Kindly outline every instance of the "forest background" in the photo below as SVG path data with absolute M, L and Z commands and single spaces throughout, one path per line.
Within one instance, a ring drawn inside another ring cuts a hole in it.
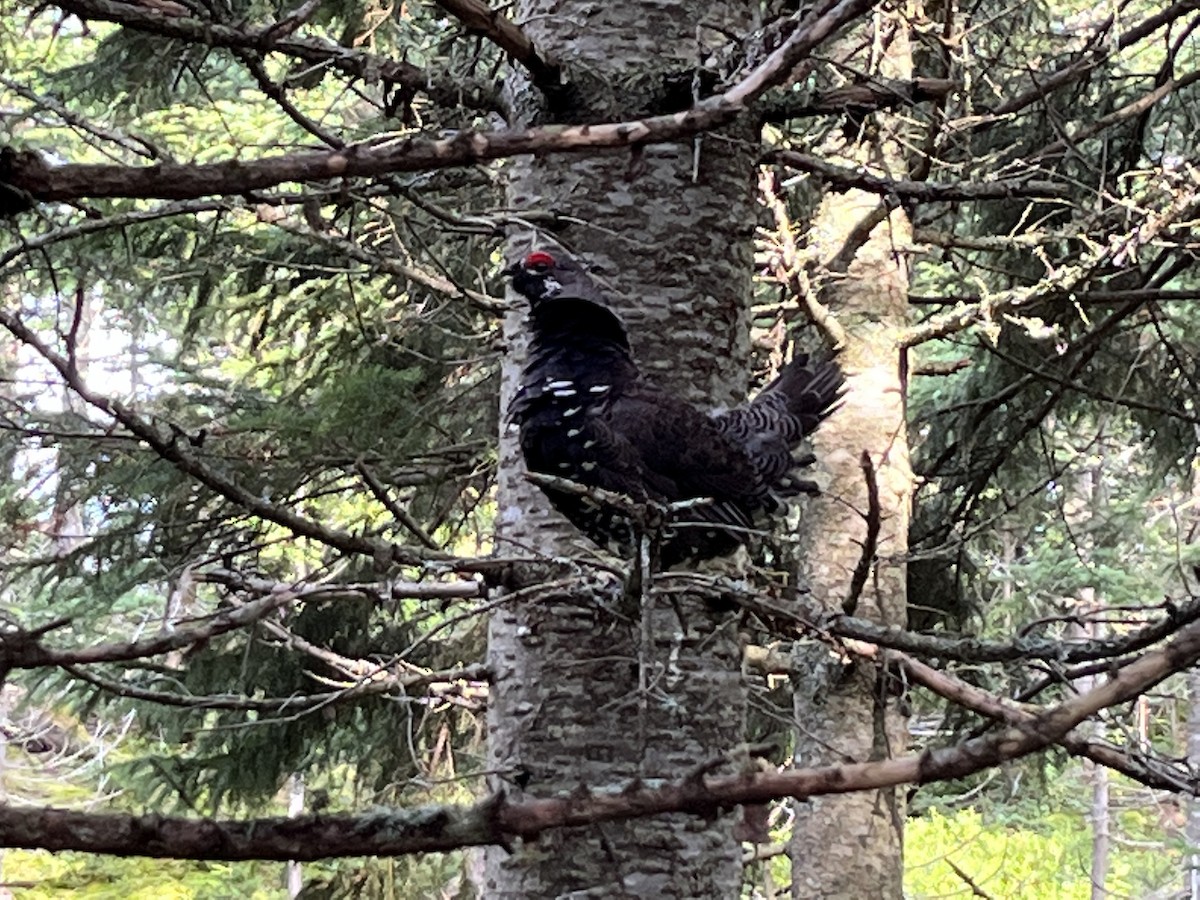
M 1196 594 L 1200 197 L 1200 2 L 626 2 L 262 2 L 238 0 L 70 0 L 4 6 L 0 24 L 0 488 L 1 844 L 4 888 L 24 897 L 406 896 L 1199 897 L 1200 599 Z M 503 416 L 524 355 L 523 305 L 504 293 L 499 270 L 533 246 L 566 247 L 606 282 L 646 374 L 707 406 L 735 404 L 796 351 L 835 355 L 849 377 L 845 403 L 813 440 L 822 492 L 730 565 L 659 573 L 599 552 L 553 515 L 525 476 Z

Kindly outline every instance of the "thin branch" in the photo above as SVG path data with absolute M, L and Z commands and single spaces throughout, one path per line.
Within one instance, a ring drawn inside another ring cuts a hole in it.
M 42 249 L 53 244 L 98 232 L 180 215 L 188 215 L 207 211 L 228 210 L 232 205 L 226 200 L 193 200 L 165 204 L 152 210 L 133 211 L 99 219 L 86 219 L 70 226 L 32 237 L 19 234 L 16 246 L 0 255 L 0 270 L 4 269 L 13 261 L 25 255 Z
M 287 697 L 257 698 L 235 695 L 193 695 L 136 686 L 125 679 L 111 679 L 77 666 L 63 666 L 64 670 L 76 678 L 115 696 L 198 712 L 210 710 L 253 711 L 277 715 L 299 716 L 331 706 L 370 696 L 410 697 L 417 700 L 445 695 L 448 689 L 463 683 L 475 690 L 485 690 L 484 684 L 490 676 L 485 666 L 473 665 L 460 668 L 428 673 L 419 677 L 409 675 L 366 681 L 347 688 L 315 694 L 297 694 Z M 413 696 L 413 691 L 421 687 L 430 687 L 430 694 Z
M 324 0 L 306 0 L 298 7 L 286 15 L 275 24 L 267 27 L 263 33 L 264 38 L 269 41 L 276 41 L 293 33 L 302 25 L 307 23 L 316 13 Z
M 1041 367 L 1031 365 L 1018 358 L 1003 352 L 997 346 L 985 345 L 985 350 L 1003 360 L 1014 368 L 1031 375 L 1040 380 L 1049 382 L 1100 401 L 1127 408 L 1141 410 L 1172 418 L 1195 425 L 1200 425 L 1200 414 L 1189 414 L 1182 405 L 1174 408 L 1158 404 L 1145 402 L 1135 398 L 1110 394 L 1106 390 L 1091 386 L 1086 381 L 1079 379 L 1066 379 Z
M 482 582 L 471 580 L 443 582 L 416 582 L 403 580 L 365 583 L 330 583 L 308 586 L 291 585 L 269 579 L 250 577 L 227 569 L 197 571 L 192 575 L 197 582 L 219 584 L 244 593 L 273 594 L 283 589 L 298 590 L 301 600 L 319 593 L 322 600 L 365 597 L 377 602 L 385 598 L 396 599 L 427 599 L 442 600 L 487 598 L 487 586 Z
M 869 451 L 863 450 L 861 456 L 860 463 L 867 489 L 868 507 L 865 517 L 866 531 L 859 560 L 853 573 L 847 596 L 843 602 L 842 608 L 845 615 L 853 616 L 863 589 L 875 560 L 881 526 L 882 515 L 876 474 Z
M 36 105 L 51 112 L 68 125 L 87 133 L 101 140 L 111 142 L 136 155 L 152 160 L 165 158 L 167 154 L 156 145 L 141 137 L 126 135 L 122 132 L 101 127 L 90 118 L 73 112 L 63 103 L 52 97 L 36 93 L 27 86 L 0 75 L 0 85 Z
M 762 113 L 765 122 L 780 122 L 796 118 L 844 113 L 848 111 L 868 112 L 912 106 L 918 103 L 943 100 L 959 85 L 948 79 L 922 77 L 906 80 L 875 77 L 811 95 L 787 92 L 764 103 Z
M 971 183 L 942 183 L 892 179 L 873 174 L 864 168 L 840 166 L 817 157 L 789 150 L 780 150 L 768 154 L 768 160 L 815 175 L 837 188 L 862 190 L 871 193 L 925 202 L 965 201 L 970 200 L 1009 200 L 1015 198 L 1056 199 L 1068 197 L 1070 192 L 1066 184 L 1027 178 Z
M 1166 97 L 1200 81 L 1200 69 L 1177 79 L 1170 79 L 1136 100 L 1125 105 L 1108 115 L 1098 118 L 1073 132 L 1068 138 L 1052 143 L 1025 161 L 1030 166 L 1044 165 L 1049 158 L 1057 156 L 1113 125 L 1144 114 Z
M 30 632 L 12 631 L 0 633 L 0 669 L 27 669 L 51 666 L 65 666 L 127 661 L 159 655 L 186 647 L 261 620 L 274 610 L 295 601 L 302 592 L 294 590 L 283 590 L 237 608 L 223 610 L 202 624 L 161 633 L 151 638 L 135 641 L 94 645 L 89 647 L 58 649 L 44 647 Z
M 974 897 L 981 898 L 981 900 L 996 900 L 993 896 L 985 891 L 958 865 L 948 856 L 943 859 L 952 870 L 967 886 Z
M 722 102 L 741 106 L 752 102 L 768 90 L 785 82 L 793 70 L 816 46 L 859 17 L 875 7 L 873 0 L 840 0 L 840 2 L 827 2 L 817 5 L 789 38 L 762 63 L 740 82 L 722 96 Z
M 459 20 L 468 31 L 485 37 L 500 49 L 510 58 L 525 67 L 537 87 L 544 92 L 553 91 L 561 85 L 561 76 L 559 67 L 539 54 L 533 42 L 522 29 L 501 13 L 480 0 L 435 0 L 437 4 Z
M 168 164 L 144 167 L 72 164 L 50 167 L 37 154 L 7 152 L 0 160 L 0 185 L 6 188 L 2 214 L 20 211 L 22 203 L 90 197 L 123 197 L 189 199 L 220 194 L 239 194 L 288 182 L 321 181 L 337 178 L 377 176 L 400 171 L 427 171 L 534 153 L 574 153 L 678 140 L 726 124 L 766 90 L 785 79 L 793 65 L 819 43 L 874 6 L 874 0 L 842 0 L 801 27 L 759 67 L 725 93 L 679 113 L 617 123 L 496 131 L 464 131 L 452 137 L 434 140 L 412 137 L 375 140 L 334 151 L 292 154 L 247 161 L 238 159 L 204 165 Z M 262 49 L 258 38 L 223 26 L 186 19 L 175 19 L 150 10 L 108 0 L 70 0 L 61 5 L 70 11 L 115 9 L 155 25 L 191 24 L 176 36 L 210 43 L 221 34 L 234 45 Z M 356 58 L 341 48 L 321 46 L 319 58 L 332 62 Z M 299 55 L 287 41 L 270 48 Z
M 958 333 L 980 322 L 991 322 L 1025 307 L 1057 298 L 1070 296 L 1071 292 L 1088 280 L 1109 261 L 1116 251 L 1112 244 L 1108 244 L 1092 257 L 1051 272 L 1035 285 L 999 292 L 976 303 L 956 308 L 909 329 L 899 341 L 900 348 L 911 348 L 926 342 Z
M 900 653 L 887 650 L 886 661 L 901 668 L 907 680 L 924 687 L 941 697 L 996 721 L 1018 726 L 1032 721 L 1037 713 L 1037 708 L 995 695 Z M 1181 767 L 1154 768 L 1149 761 L 1136 759 L 1127 749 L 1120 749 L 1072 731 L 1059 741 L 1068 752 L 1119 772 L 1137 782 L 1156 789 L 1194 793 L 1197 789 L 1197 780 Z M 872 650 L 868 655 L 878 658 L 883 655 Z M 857 652 L 862 648 L 857 644 L 849 648 Z
M 1069 302 L 1075 304 L 1108 304 L 1135 301 L 1152 301 L 1163 302 L 1200 300 L 1200 290 L 1187 289 L 1140 288 L 1123 290 L 1090 290 L 1074 292 L 1069 296 Z M 964 304 L 979 304 L 982 299 L 980 294 L 949 294 L 941 296 L 920 295 L 910 294 L 908 298 L 909 304 L 915 306 L 934 306 Z
M 772 274 L 795 297 L 797 304 L 803 308 L 809 319 L 823 335 L 827 343 L 834 348 L 841 348 L 846 345 L 847 337 L 844 329 L 826 305 L 822 304 L 808 276 L 807 269 L 796 245 L 793 225 L 785 203 L 776 186 L 772 172 L 764 171 L 760 177 L 760 187 L 764 201 L 775 218 L 778 254 L 773 256 L 769 264 Z
M 375 476 L 372 469 L 360 460 L 355 462 L 355 469 L 361 477 L 374 497 L 390 512 L 392 516 L 423 544 L 428 548 L 434 550 L 441 550 L 440 546 L 412 516 L 406 509 L 395 501 L 388 492 L 386 488 Z
M 434 805 L 410 809 L 380 809 L 357 815 L 282 817 L 239 821 L 84 813 L 53 809 L 23 809 L 0 804 L 0 842 L 3 846 L 174 858 L 304 860 L 357 855 L 393 856 L 492 844 L 507 845 L 515 836 L 529 839 L 549 830 L 677 812 L 703 816 L 735 804 L 762 803 L 785 797 L 809 798 L 959 778 L 1039 751 L 1062 740 L 1077 725 L 1103 709 L 1131 700 L 1200 659 L 1200 624 L 1185 627 L 1165 648 L 1145 654 L 1099 687 L 1041 712 L 1026 722 L 957 745 L 889 759 L 798 770 L 719 777 L 688 777 L 655 786 L 641 781 L 598 793 L 580 787 L 564 797 L 511 800 L 499 793 L 471 806 Z
M 1102 37 L 1111 31 L 1115 19 L 1111 16 L 1098 23 L 1094 35 L 1095 39 L 1088 53 L 1047 77 L 1038 81 L 1027 91 L 997 106 L 990 111 L 990 120 L 979 127 L 985 127 L 1047 97 L 1052 93 L 1076 81 L 1108 60 L 1110 56 L 1138 42 L 1163 26 L 1173 22 L 1187 13 L 1200 9 L 1200 0 L 1182 0 L 1130 27 L 1121 27 L 1115 41 L 1105 42 Z
M 1009 640 L 993 640 L 945 635 L 922 634 L 876 624 L 866 619 L 836 616 L 820 624 L 832 635 L 861 640 L 924 657 L 973 663 L 1006 662 L 1039 659 L 1071 664 L 1097 660 L 1109 660 L 1141 651 L 1200 619 L 1200 598 L 1194 598 L 1182 606 L 1167 603 L 1160 606 L 1166 614 L 1162 619 L 1122 636 L 1068 643 L 1060 639 L 1016 638 Z
M 463 288 L 448 279 L 365 248 L 360 244 L 337 235 L 313 230 L 305 230 L 276 221 L 275 226 L 289 233 L 310 240 L 315 240 L 349 258 L 370 265 L 372 269 L 412 281 L 451 297 L 464 299 L 477 309 L 492 315 L 505 313 L 510 307 L 505 301 L 478 291 Z
M 385 58 L 316 38 L 298 39 L 277 36 L 290 27 L 290 19 L 248 30 L 178 14 L 156 7 L 112 0 L 57 0 L 54 5 L 84 20 L 113 22 L 129 29 L 214 47 L 239 48 L 261 52 L 277 52 L 300 59 L 312 65 L 326 65 L 349 76 L 369 81 L 376 78 L 386 85 L 398 84 L 413 91 L 423 92 L 439 105 L 450 109 L 463 105 L 473 109 L 497 111 L 497 93 L 494 87 L 455 75 L 430 73 L 405 61 Z
M 174 432 L 165 433 L 138 415 L 124 403 L 93 392 L 71 368 L 69 361 L 51 349 L 17 316 L 6 310 L 0 310 L 0 323 L 18 339 L 32 348 L 58 371 L 70 389 L 90 405 L 110 416 L 142 441 L 162 459 L 252 514 L 288 529 L 298 536 L 307 537 L 347 553 L 371 556 L 380 564 L 418 565 L 429 561 L 454 562 L 454 555 L 430 550 L 418 551 L 414 548 L 382 541 L 321 524 L 284 507 L 273 504 L 197 458 Z
M 284 86 L 272 80 L 261 58 L 249 50 L 238 48 L 232 52 L 246 65 L 258 84 L 261 91 L 278 105 L 281 110 L 300 127 L 334 149 L 342 149 L 347 145 L 341 138 L 325 129 L 318 123 L 304 113 L 288 99 Z
M 775 621 L 791 623 L 799 634 L 837 637 L 861 641 L 925 658 L 973 663 L 1014 662 L 1025 660 L 1041 660 L 1072 664 L 1101 660 L 1113 660 L 1142 651 L 1200 621 L 1200 595 L 1181 604 L 1170 600 L 1146 608 L 1160 610 L 1164 615 L 1160 619 L 1121 636 L 1067 643 L 1060 638 L 1035 638 L 1018 636 L 1008 640 L 985 639 L 944 633 L 930 634 L 908 631 L 895 626 L 885 626 L 865 619 L 838 614 L 812 621 L 770 596 L 756 593 L 737 582 L 709 575 L 668 571 L 656 576 L 656 584 L 668 589 L 672 583 L 685 582 L 688 590 L 737 605 Z

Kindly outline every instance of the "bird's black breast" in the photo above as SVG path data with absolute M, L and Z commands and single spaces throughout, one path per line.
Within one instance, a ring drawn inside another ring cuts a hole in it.
M 533 471 L 565 478 L 590 486 L 623 492 L 636 499 L 646 499 L 646 493 L 638 476 L 639 464 L 628 443 L 613 426 L 614 407 L 620 403 L 622 386 L 612 384 L 601 377 L 571 376 L 562 371 L 538 372 L 539 377 L 523 385 L 513 405 L 513 419 L 520 428 L 520 443 L 528 468 Z
M 667 503 L 701 497 L 711 498 L 714 502 L 688 511 L 684 517 L 694 525 L 676 524 L 662 547 L 662 560 L 667 565 L 688 558 L 703 558 L 729 552 L 745 537 L 762 485 L 742 448 L 729 441 L 712 419 L 677 396 L 637 379 L 611 384 L 588 373 L 603 371 L 602 367 L 569 368 L 542 365 L 531 370 L 512 408 L 527 466 L 531 471 L 562 477 L 586 486 L 622 494 L 638 502 Z M 584 496 L 544 487 L 553 505 L 591 539 L 627 554 L 634 544 L 636 531 L 620 512 Z M 722 525 L 744 530 L 731 533 Z

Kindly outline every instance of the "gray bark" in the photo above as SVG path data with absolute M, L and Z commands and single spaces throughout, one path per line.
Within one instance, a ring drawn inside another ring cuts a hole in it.
M 1188 799 L 1186 810 L 1185 839 L 1189 851 L 1185 859 L 1185 887 L 1189 900 L 1200 900 L 1200 800 L 1194 797 Z M 1194 668 L 1187 673 L 1188 702 L 1187 729 L 1187 759 L 1189 768 L 1194 772 L 1200 765 L 1200 669 Z
M 831 486 L 810 505 L 800 535 L 805 554 L 804 572 L 816 609 L 840 611 L 863 550 L 867 489 L 859 458 L 864 449 L 872 459 L 882 512 L 878 549 L 855 614 L 888 626 L 905 623 L 905 563 L 912 477 L 909 467 L 899 353 L 892 337 L 903 322 L 907 275 L 883 249 L 906 231 L 906 223 L 898 212 L 879 228 L 852 268 L 845 289 L 827 294 L 850 338 L 839 359 L 848 375 L 849 390 L 845 404 L 818 432 L 813 445 Z M 792 844 L 793 898 L 898 898 L 902 896 L 903 793 L 892 788 L 849 795 L 822 797 L 798 803 Z M 871 666 L 835 658 L 826 646 L 798 644 L 794 701 L 797 730 L 795 757 L 798 766 L 886 759 L 904 754 L 908 731 L 890 684 Z M 846 198 L 824 211 L 849 226 L 875 203 L 861 196 Z
M 827 195 L 814 214 L 808 244 L 817 254 L 813 272 L 820 299 L 836 320 L 843 343 L 838 359 L 847 375 L 848 389 L 845 404 L 817 433 L 813 445 L 830 487 L 810 505 L 800 530 L 802 582 L 810 586 L 813 614 L 844 609 L 867 539 L 868 482 L 861 463 L 864 453 L 870 460 L 879 500 L 878 541 L 854 614 L 887 626 L 906 624 L 906 555 L 913 479 L 908 454 L 903 358 L 896 338 L 907 323 L 908 276 L 906 251 L 911 243 L 911 226 L 901 209 L 882 217 L 879 198 L 851 191 Z M 791 846 L 793 898 L 897 898 L 903 897 L 903 792 L 888 788 L 798 802 Z M 797 730 L 795 757 L 797 766 L 888 759 L 905 753 L 908 726 L 897 705 L 897 686 L 871 666 L 834 657 L 826 646 L 797 644 L 793 704 Z M 883 166 L 891 177 L 904 178 L 903 146 L 895 139 L 885 137 L 844 148 L 843 153 Z M 906 78 L 911 71 L 910 49 L 902 23 L 886 45 L 879 74 Z M 860 247 L 854 244 L 856 230 L 869 221 L 878 221 Z M 881 136 L 895 132 L 881 127 Z
M 303 779 L 299 774 L 294 774 L 289 778 L 288 797 L 288 817 L 297 817 L 303 813 L 305 800 L 305 784 Z M 299 896 L 303 888 L 303 871 L 301 862 L 290 860 L 285 865 L 285 878 L 287 895 L 292 900 Z
M 1092 787 L 1092 800 L 1089 816 L 1092 828 L 1092 840 L 1090 874 L 1092 900 L 1105 900 L 1110 894 L 1105 888 L 1109 866 L 1110 842 L 1109 770 L 1089 760 L 1083 760 L 1083 770 Z M 1080 622 L 1071 626 L 1068 631 L 1072 638 L 1098 639 L 1103 637 L 1104 629 L 1102 620 L 1093 621 L 1090 617 L 1100 611 L 1101 605 L 1092 586 L 1080 589 L 1077 611 L 1081 618 Z M 1100 464 L 1086 471 L 1082 487 L 1087 519 L 1092 517 L 1103 501 L 1098 487 L 1100 480 Z M 1092 690 L 1100 683 L 1100 676 L 1088 675 L 1076 681 L 1077 690 L 1082 694 Z M 1085 731 L 1100 738 L 1104 728 L 1093 722 Z M 1093 549 L 1089 541 L 1080 550 L 1090 556 Z
M 507 773 L 507 790 L 545 796 L 640 779 L 676 778 L 736 747 L 744 734 L 745 691 L 733 618 L 687 596 L 652 599 L 647 608 L 620 596 L 620 589 L 593 577 L 496 611 L 490 629 L 489 769 Z M 571 219 L 555 237 L 598 268 L 613 288 L 612 307 L 625 319 L 642 371 L 696 401 L 725 404 L 741 396 L 746 380 L 757 133 L 743 126 L 699 141 L 571 158 L 522 159 L 512 165 L 509 204 L 520 213 L 554 211 Z M 488 851 L 485 888 L 489 897 L 731 897 L 740 893 L 741 863 L 731 814 L 702 819 L 675 815 L 554 832 L 528 845 Z M 697 22 L 715 22 L 746 31 L 750 6 L 742 4 L 530 2 L 517 11 L 536 45 L 560 62 L 580 89 L 571 113 L 581 118 L 635 115 L 660 88 L 664 71 L 688 72 L 696 59 Z M 513 435 L 504 435 L 500 465 L 498 552 L 503 555 L 575 556 L 593 552 L 526 481 Z M 502 379 L 505 402 L 516 386 L 525 350 L 520 311 L 505 322 L 510 351 Z M 515 104 L 537 116 L 535 91 L 514 83 Z M 527 252 L 533 235 L 525 233 L 510 241 L 510 256 Z M 519 583 L 533 584 L 548 574 L 524 571 Z

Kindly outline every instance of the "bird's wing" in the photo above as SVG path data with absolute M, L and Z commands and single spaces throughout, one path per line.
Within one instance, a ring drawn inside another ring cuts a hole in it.
M 687 512 L 686 518 L 750 528 L 750 512 L 759 505 L 759 496 L 766 489 L 742 449 L 730 441 L 709 417 L 676 396 L 645 385 L 613 399 L 602 415 L 595 416 L 597 439 L 620 451 L 615 455 L 625 463 L 628 475 L 639 478 L 650 498 L 671 502 L 701 497 L 711 497 L 715 502 Z

